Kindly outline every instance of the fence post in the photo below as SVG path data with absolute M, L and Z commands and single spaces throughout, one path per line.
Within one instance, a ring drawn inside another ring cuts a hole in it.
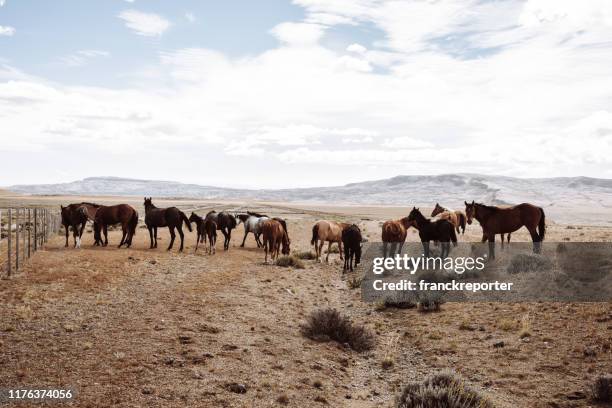
M 15 237 L 15 270 L 18 271 L 19 269 L 20 264 L 19 255 L 19 243 L 20 239 L 19 234 L 19 217 L 20 213 L 19 208 L 16 208 L 16 218 L 15 222 L 16 226 Z
M 28 232 L 27 239 L 27 254 L 28 260 L 31 256 L 31 234 L 32 230 L 31 217 L 31 209 L 28 208 L 27 228 Z
M 34 208 L 34 252 L 38 251 L 37 250 L 37 242 L 38 238 L 37 233 L 37 221 L 38 223 L 37 214 L 37 208 Z
M 27 225 L 26 220 L 26 210 L 24 207 L 23 211 L 22 224 L 22 230 L 21 234 L 23 239 L 23 259 L 22 263 L 24 263 L 27 258 L 27 252 L 26 235 L 26 231 L 25 229 Z
M 8 210 L 8 276 L 12 275 L 11 274 L 11 270 L 12 266 L 11 263 L 12 241 L 11 235 L 12 233 L 11 228 L 12 230 L 12 210 L 10 207 Z

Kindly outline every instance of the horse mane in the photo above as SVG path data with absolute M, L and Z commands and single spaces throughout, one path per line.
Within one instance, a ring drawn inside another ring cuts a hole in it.
M 499 207 L 495 206 L 487 205 L 480 203 L 475 203 L 475 205 L 476 205 L 491 211 L 495 211 L 499 210 Z
M 247 214 L 251 216 L 254 216 L 260 218 L 265 217 L 269 217 L 266 215 L 254 212 L 248 211 L 247 210 Z
M 216 213 L 216 210 L 212 210 L 210 211 L 205 215 L 207 216 L 211 214 Z
M 80 205 L 87 205 L 92 206 L 98 208 L 102 206 L 100 205 L 95 203 L 89 202 L 81 202 Z

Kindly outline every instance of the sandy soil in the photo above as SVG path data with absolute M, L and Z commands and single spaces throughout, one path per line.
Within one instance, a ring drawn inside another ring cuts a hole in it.
M 0 282 L 0 383 L 4 386 L 74 386 L 78 392 L 74 407 L 126 406 L 169 407 L 178 406 L 225 407 L 311 406 L 368 407 L 389 406 L 403 384 L 448 367 L 457 371 L 503 407 L 592 407 L 586 396 L 595 375 L 612 371 L 610 341 L 612 326 L 612 304 L 509 303 L 444 304 L 441 312 L 424 314 L 414 310 L 384 309 L 362 302 L 359 289 L 349 289 L 336 253 L 329 265 L 306 261 L 306 268 L 300 270 L 263 264 L 263 251 L 256 249 L 252 236 L 247 237 L 247 248 L 239 248 L 243 230 L 240 226 L 227 253 L 218 241 L 216 255 L 194 254 L 195 234 L 187 233 L 185 253 L 164 250 L 170 238 L 164 230 L 158 250 L 148 250 L 148 232 L 139 227 L 133 249 L 93 248 L 91 232 L 85 235 L 83 249 L 63 248 L 63 237 L 54 237 L 44 251 L 37 253 L 19 274 Z M 172 202 L 184 210 L 251 208 L 288 219 L 293 250 L 309 250 L 311 224 L 320 217 L 357 221 L 370 239 L 378 238 L 380 221 L 405 215 L 406 209 L 378 207 L 351 207 L 301 208 L 294 205 L 183 200 Z M 377 332 L 375 350 L 359 354 L 334 343 L 317 343 L 301 336 L 299 327 L 312 310 L 332 306 Z M 548 240 L 611 241 L 611 227 L 576 227 L 556 224 L 550 220 Z M 45 205 L 78 201 L 72 197 L 23 198 L 24 205 Z M 110 198 L 94 199 L 101 202 L 132 202 L 143 215 L 140 199 Z M 479 240 L 480 228 L 473 224 L 461 240 Z M 0 207 L 23 199 L 0 195 Z M 231 392 L 231 383 L 246 385 L 246 394 Z M 519 338 L 524 323 L 528 322 L 529 337 Z M 513 240 L 527 240 L 527 232 L 513 234 Z M 110 235 L 111 246 L 120 240 L 117 230 Z M 394 364 L 385 370 L 381 363 L 390 358 Z M 416 233 L 409 233 L 409 240 L 417 241 Z M 493 347 L 502 340 L 505 347 Z

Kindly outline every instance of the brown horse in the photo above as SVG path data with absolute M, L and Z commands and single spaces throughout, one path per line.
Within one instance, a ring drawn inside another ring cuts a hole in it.
M 389 220 L 383 223 L 382 228 L 383 254 L 385 258 L 389 255 L 401 254 L 407 235 L 407 231 L 411 224 L 408 219 L 408 216 L 398 220 Z M 389 247 L 391 243 L 390 251 L 388 251 Z
M 171 238 L 170 243 L 167 250 L 171 250 L 176 237 L 175 228 L 177 229 L 181 240 L 179 252 L 183 250 L 184 244 L 184 234 L 182 228 L 183 221 L 186 225 L 191 233 L 192 230 L 191 225 L 186 215 L 176 207 L 162 208 L 157 208 L 152 202 L 152 197 L 144 198 L 145 218 L 145 223 L 149 231 L 150 237 L 150 249 L 157 248 L 157 227 L 168 227 L 170 232 Z
M 217 231 L 218 227 L 217 222 L 211 217 L 206 217 L 203 224 L 203 230 L 208 237 L 209 245 L 208 254 L 212 254 L 216 253 L 216 247 Z M 197 243 L 196 245 L 196 251 L 197 249 Z
M 543 209 L 528 203 L 524 203 L 506 208 L 485 205 L 474 202 L 470 203 L 465 202 L 467 221 L 470 225 L 474 218 L 479 221 L 483 231 L 483 242 L 488 239 L 489 245 L 489 259 L 495 259 L 494 247 L 495 237 L 496 234 L 511 233 L 519 229 L 524 226 L 529 230 L 533 243 L 533 249 L 534 253 L 539 253 L 541 249 L 541 242 L 544 240 L 546 227 L 545 222 L 545 214 Z
M 120 248 L 124 245 L 131 246 L 133 237 L 135 234 L 138 221 L 138 213 L 134 208 L 127 204 L 120 204 L 112 206 L 100 206 L 95 213 L 94 234 L 96 240 L 95 245 L 99 245 L 108 246 L 108 240 L 107 231 L 109 225 L 113 225 L 121 223 L 123 236 L 118 247 Z M 100 230 L 104 235 L 104 243 L 102 240 Z
M 461 233 L 465 233 L 466 221 L 466 216 L 463 211 L 457 210 L 450 210 L 443 207 L 436 203 L 435 207 L 431 214 L 431 217 L 436 217 L 437 215 L 439 219 L 445 219 L 452 223 L 456 230 L 457 234 Z
M 268 252 L 270 252 L 272 260 L 277 259 L 281 250 L 281 244 L 282 246 L 282 253 L 287 256 L 290 252 L 290 240 L 286 231 L 280 221 L 269 219 L 262 222 L 261 229 L 263 240 L 263 246 L 265 250 L 265 263 L 268 263 Z
M 329 262 L 329 255 L 331 251 L 331 247 L 332 243 L 337 243 L 339 247 L 340 259 L 343 260 L 342 232 L 352 224 L 324 220 L 320 220 L 313 226 L 311 244 L 315 246 L 316 259 L 319 263 L 322 255 L 322 248 L 325 242 L 328 241 L 328 248 L 326 258 L 326 262 Z

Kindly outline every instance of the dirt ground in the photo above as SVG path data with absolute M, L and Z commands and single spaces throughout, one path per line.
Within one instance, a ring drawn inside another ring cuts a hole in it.
M 416 310 L 384 309 L 361 301 L 360 289 L 349 289 L 336 253 L 331 255 L 330 265 L 307 261 L 305 270 L 263 265 L 263 255 L 249 235 L 245 248 L 239 248 L 243 232 L 242 225 L 233 234 L 229 252 L 222 251 L 222 238 L 217 243 L 217 255 L 194 254 L 195 233 L 187 233 L 185 252 L 165 251 L 170 235 L 161 229 L 160 249 L 149 250 L 147 229 L 138 228 L 132 249 L 117 249 L 119 231 L 112 231 L 107 248 L 93 247 L 92 233 L 84 235 L 83 249 L 64 248 L 63 237 L 54 237 L 42 252 L 37 253 L 18 274 L 0 281 L 0 386 L 74 387 L 78 394 L 71 406 L 86 407 L 122 406 L 127 407 L 269 407 L 276 406 L 367 407 L 390 406 L 402 385 L 443 369 L 452 368 L 502 407 L 595 407 L 588 399 L 589 387 L 596 375 L 612 372 L 612 305 L 608 303 L 581 304 L 553 303 L 506 304 L 502 303 L 446 303 L 438 313 L 421 313 Z M 157 206 L 177 205 L 186 212 L 196 209 L 202 215 L 208 208 L 239 210 L 249 209 L 287 218 L 293 250 L 309 250 L 312 222 L 324 218 L 357 222 L 370 240 L 378 240 L 381 220 L 407 215 L 407 208 L 375 207 L 315 207 L 298 205 L 178 200 L 156 201 Z M 300 335 L 300 326 L 312 310 L 332 306 L 376 332 L 376 348 L 359 354 L 333 342 L 319 344 Z M 552 241 L 612 241 L 612 227 L 558 225 L 550 220 L 546 239 Z M 47 205 L 80 201 L 73 197 L 24 198 L 0 195 L 0 204 Z M 140 199 L 88 198 L 100 202 L 131 202 L 144 215 Z M 481 227 L 472 224 L 460 240 L 479 240 Z M 513 234 L 513 241 L 528 240 L 526 230 Z M 233 383 L 245 385 L 245 394 L 231 391 Z M 383 368 L 382 360 L 392 360 L 391 366 Z M 411 231 L 409 241 L 417 241 L 417 234 Z M 505 347 L 493 347 L 503 341 Z

